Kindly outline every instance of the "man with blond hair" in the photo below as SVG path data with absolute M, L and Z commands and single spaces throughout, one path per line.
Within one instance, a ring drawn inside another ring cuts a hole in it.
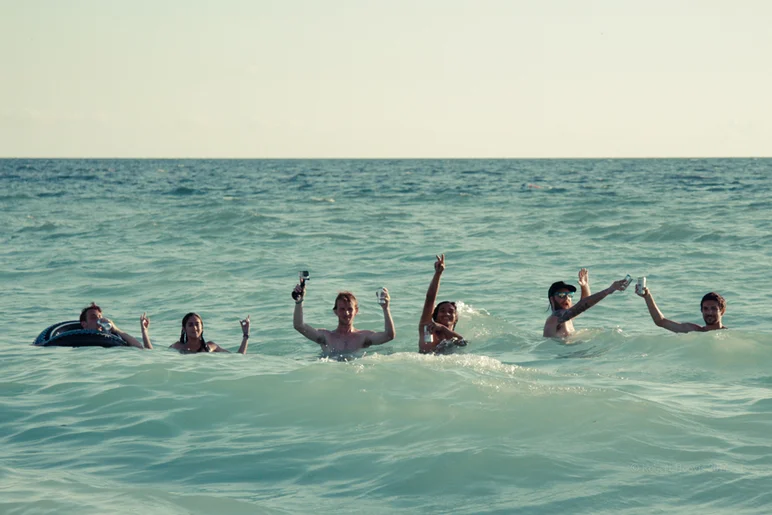
M 305 293 L 305 282 L 303 281 L 294 288 L 293 295 L 295 306 L 293 320 L 294 329 L 310 340 L 320 345 L 324 353 L 345 353 L 352 352 L 391 341 L 395 336 L 395 329 L 389 307 L 390 301 L 388 290 L 384 289 L 381 306 L 383 310 L 385 327 L 383 332 L 377 332 L 366 330 L 359 330 L 354 328 L 354 318 L 358 312 L 358 302 L 354 294 L 350 292 L 342 292 L 338 294 L 334 302 L 333 311 L 338 319 L 338 325 L 335 330 L 317 329 L 305 323 L 303 316 L 303 304 Z

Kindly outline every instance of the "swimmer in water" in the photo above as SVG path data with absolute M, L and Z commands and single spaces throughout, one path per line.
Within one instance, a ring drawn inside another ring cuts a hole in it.
M 614 282 L 607 288 L 595 294 L 589 295 L 589 281 L 586 269 L 582 269 L 579 274 L 579 280 L 583 295 L 581 299 L 576 305 L 572 305 L 572 298 L 576 290 L 575 286 L 559 281 L 552 284 L 548 291 L 548 298 L 552 312 L 545 322 L 543 333 L 543 337 L 556 337 L 565 338 L 576 332 L 573 326 L 572 319 L 590 308 L 615 291 L 623 291 L 628 285 L 627 281 L 623 279 Z
M 303 316 L 303 304 L 306 286 L 304 280 L 293 289 L 293 297 L 295 301 L 293 320 L 293 328 L 310 340 L 320 345 L 324 353 L 343 353 L 354 352 L 371 346 L 384 344 L 394 339 L 396 333 L 390 310 L 390 297 L 387 289 L 383 288 L 382 307 L 384 318 L 384 331 L 378 332 L 367 330 L 359 330 L 354 328 L 354 319 L 358 311 L 358 302 L 354 294 L 350 292 L 340 292 L 334 301 L 333 310 L 338 319 L 338 324 L 336 330 L 317 329 L 305 323 Z
M 456 303 L 451 301 L 443 301 L 435 306 L 436 299 L 438 294 L 441 276 L 445 268 L 445 256 L 442 254 L 437 256 L 434 264 L 435 272 L 428 288 L 422 313 L 419 323 L 419 353 L 431 353 L 446 349 L 451 345 L 463 346 L 467 343 L 462 336 L 454 331 L 456 325 L 458 321 L 458 314 Z
M 83 309 L 80 315 L 80 323 L 82 328 L 93 331 L 108 332 L 122 339 L 128 345 L 142 349 L 143 345 L 134 337 L 118 328 L 113 321 L 103 316 L 101 308 L 93 302 L 90 305 Z M 109 325 L 109 330 L 105 328 Z M 145 348 L 152 349 L 151 346 Z
M 182 327 L 180 339 L 169 347 L 184 353 L 213 352 L 231 352 L 211 341 L 207 342 L 203 333 L 203 323 L 202 318 L 197 314 L 192 312 L 185 315 L 182 320 Z M 245 319 L 240 321 L 243 335 L 241 344 L 238 353 L 242 354 L 246 354 L 248 345 L 250 322 L 250 318 L 248 315 Z M 150 344 L 149 328 L 150 322 L 146 314 L 143 314 L 142 320 L 143 332 L 143 338 L 146 346 Z
M 701 301 L 700 308 L 703 319 L 706 325 L 702 326 L 692 323 L 681 323 L 672 321 L 664 317 L 656 304 L 652 295 L 648 288 L 644 288 L 642 293 L 636 293 L 645 299 L 650 314 L 655 324 L 670 331 L 678 333 L 686 333 L 694 331 L 703 332 L 721 329 L 726 329 L 722 322 L 722 318 L 726 310 L 726 301 L 720 294 L 713 292 L 708 293 L 704 295 Z

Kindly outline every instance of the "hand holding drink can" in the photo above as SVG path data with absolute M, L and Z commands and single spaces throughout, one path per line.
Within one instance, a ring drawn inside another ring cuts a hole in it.
M 98 325 L 101 331 L 106 333 L 110 333 L 112 328 L 112 325 L 108 319 L 104 318 L 100 318 L 97 322 Z
M 423 340 L 425 344 L 432 344 L 434 340 L 433 336 L 433 332 L 432 328 L 430 324 L 426 324 L 423 329 Z
M 638 295 L 643 295 L 646 288 L 646 277 L 644 276 L 638 278 L 636 286 L 635 291 Z

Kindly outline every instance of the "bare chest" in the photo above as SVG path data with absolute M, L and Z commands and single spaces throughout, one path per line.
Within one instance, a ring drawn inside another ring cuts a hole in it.
M 350 351 L 355 351 L 366 347 L 367 339 L 366 335 L 358 332 L 357 333 L 341 334 L 333 332 L 326 332 L 325 337 L 326 340 L 325 345 L 329 350 L 341 352 Z

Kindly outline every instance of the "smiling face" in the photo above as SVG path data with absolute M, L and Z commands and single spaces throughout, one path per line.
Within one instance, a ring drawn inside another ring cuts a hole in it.
M 726 310 L 726 301 L 722 296 L 714 292 L 710 292 L 703 297 L 701 301 L 701 312 L 706 325 L 709 326 L 713 326 L 722 327 L 722 317 Z
M 568 309 L 572 306 L 572 300 L 573 292 L 565 288 L 561 288 L 552 295 L 551 300 L 553 310 L 557 310 Z
M 201 319 L 198 315 L 190 315 L 184 322 L 184 329 L 188 340 L 196 340 L 200 339 L 203 333 L 203 323 Z
M 358 311 L 358 302 L 354 299 L 344 297 L 336 300 L 334 311 L 338 318 L 340 325 L 348 326 L 353 324 L 353 320 Z
M 716 325 L 721 326 L 722 322 L 722 316 L 724 312 L 719 302 L 714 300 L 707 300 L 702 303 L 701 310 L 704 322 L 709 326 Z
M 455 303 L 446 301 L 439 303 L 435 309 L 433 319 L 434 321 L 450 329 L 454 328 L 458 320 L 458 312 Z

